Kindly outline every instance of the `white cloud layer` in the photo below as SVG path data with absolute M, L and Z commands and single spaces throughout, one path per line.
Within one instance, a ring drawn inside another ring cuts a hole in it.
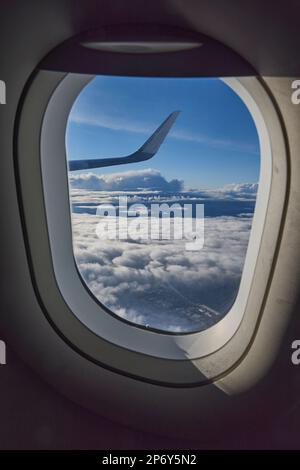
M 225 200 L 223 199 L 240 200 L 251 200 L 255 201 L 257 193 L 258 187 L 258 183 L 241 183 L 237 184 L 233 183 L 234 184 L 230 184 L 223 186 L 225 187 L 215 189 L 202 191 L 201 194 L 205 197 L 216 199 L 220 199 Z
M 183 181 L 176 179 L 168 181 L 162 176 L 159 170 L 150 169 L 134 170 L 123 172 L 119 172 L 107 174 L 84 173 L 76 174 L 70 173 L 69 178 L 70 184 L 73 189 L 92 191 L 131 191 L 136 192 L 141 190 L 162 191 L 175 193 L 183 190 Z M 258 183 L 242 183 L 238 184 L 230 184 L 220 188 L 195 191 L 191 194 L 192 197 L 216 199 L 255 200 L 258 187 Z
M 190 331 L 204 329 L 221 319 L 233 303 L 237 293 L 246 253 L 251 226 L 251 213 L 237 217 L 226 216 L 205 218 L 205 248 L 196 252 L 190 252 L 185 250 L 185 240 L 156 240 L 140 241 L 98 240 L 96 233 L 96 226 L 99 221 L 99 217 L 89 214 L 88 210 L 101 202 L 111 202 L 117 197 L 117 193 L 78 190 L 74 189 L 72 193 L 72 201 L 85 207 L 86 213 L 72 213 L 74 249 L 75 256 L 80 272 L 91 291 L 103 304 L 123 318 L 136 323 L 170 331 Z M 231 185 L 218 193 L 220 198 L 226 194 L 255 194 L 255 185 Z M 156 193 L 152 194 L 135 192 L 132 198 L 145 202 L 157 197 Z M 106 184 L 110 187 L 120 188 L 115 186 L 116 176 L 109 176 L 113 179 L 100 179 L 101 184 Z M 81 184 L 85 181 L 81 174 Z
M 149 168 L 149 169 L 99 175 L 93 173 L 71 174 L 69 178 L 72 188 L 103 191 L 134 191 L 144 189 L 149 189 L 153 190 L 177 192 L 183 190 L 183 182 L 177 179 L 175 179 L 168 181 L 162 176 L 158 170 Z

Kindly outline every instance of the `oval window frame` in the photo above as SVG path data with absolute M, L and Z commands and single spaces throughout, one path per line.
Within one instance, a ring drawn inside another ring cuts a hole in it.
M 24 101 L 18 128 L 18 171 L 24 216 L 33 277 L 48 319 L 68 343 L 79 352 L 103 366 L 142 380 L 179 386 L 192 386 L 214 380 L 239 361 L 249 344 L 258 324 L 266 294 L 277 244 L 287 189 L 287 157 L 284 138 L 279 118 L 271 100 L 259 79 L 252 77 L 236 79 L 240 90 L 245 90 L 256 106 L 259 113 L 272 158 L 272 164 L 269 169 L 270 179 L 270 192 L 265 199 L 265 217 L 261 220 L 262 236 L 255 264 L 255 277 L 249 282 L 249 296 L 244 310 L 235 330 L 231 328 L 229 335 L 224 334 L 225 327 L 222 322 L 226 317 L 217 324 L 203 332 L 180 335 L 163 334 L 144 330 L 130 325 L 131 330 L 149 334 L 147 342 L 142 335 L 135 345 L 123 333 L 124 322 L 116 320 L 123 327 L 114 331 L 114 337 L 103 338 L 103 330 L 100 336 L 84 325 L 80 317 L 76 322 L 72 304 L 68 305 L 62 272 L 58 275 L 57 264 L 53 256 L 53 240 L 58 240 L 57 232 L 53 233 L 54 220 L 49 217 L 49 207 L 47 200 L 51 191 L 48 168 L 41 165 L 40 157 L 46 158 L 45 142 L 49 141 L 49 129 L 55 137 L 60 136 L 55 142 L 60 142 L 60 151 L 65 152 L 64 142 L 65 127 L 60 119 L 51 118 L 50 109 L 57 117 L 54 101 L 60 110 L 60 115 L 65 124 L 75 97 L 90 77 L 77 75 L 76 90 L 68 85 L 65 89 L 69 76 L 58 72 L 39 71 L 32 82 Z M 205 344 L 202 337 L 200 346 L 194 335 L 209 332 L 217 325 L 219 330 L 209 337 L 209 342 Z M 46 223 L 46 228 L 32 223 L 32 206 L 36 206 L 37 212 Z M 58 191 L 52 192 L 54 209 L 59 203 Z M 67 173 L 65 154 L 63 155 L 65 173 L 59 175 L 66 183 Z M 69 200 L 64 198 L 64 215 L 67 207 L 69 219 Z M 55 221 L 62 225 L 66 220 L 61 214 Z M 163 349 L 156 348 L 158 336 L 163 343 Z M 60 308 L 55 307 L 54 294 L 57 301 L 60 296 Z M 160 364 L 159 373 L 152 368 L 155 363 Z M 47 249 L 41 250 L 41 243 L 47 244 Z M 22 158 L 30 151 L 31 159 Z M 125 360 L 124 351 L 132 361 Z M 65 272 L 68 280 L 70 265 Z M 45 190 L 45 171 L 48 182 Z M 59 179 L 50 180 L 56 184 Z M 259 256 L 259 251 L 263 252 L 264 256 Z M 146 362 L 152 366 L 145 368 Z M 193 367 L 187 367 L 192 361 Z M 268 254 L 264 253 L 268 246 Z M 30 114 L 32 120 L 27 119 Z M 50 289 L 50 275 L 52 288 Z M 229 82 L 233 79 L 224 79 Z

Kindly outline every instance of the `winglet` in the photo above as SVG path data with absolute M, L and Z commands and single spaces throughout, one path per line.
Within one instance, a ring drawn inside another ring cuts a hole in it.
M 140 162 L 150 159 L 156 154 L 175 121 L 180 111 L 173 111 L 154 132 L 151 136 L 137 151 L 127 156 L 114 158 L 89 159 L 81 160 L 69 160 L 69 171 L 73 171 L 117 165 Z
M 156 154 L 166 137 L 180 112 L 181 111 L 173 111 L 154 132 L 151 136 L 142 146 L 138 151 L 140 151 L 154 155 Z

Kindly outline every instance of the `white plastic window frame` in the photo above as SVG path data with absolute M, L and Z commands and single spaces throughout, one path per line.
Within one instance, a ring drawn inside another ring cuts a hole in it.
M 258 104 L 248 88 L 257 89 L 257 95 L 268 101 L 267 106 L 274 114 L 271 119 L 277 120 L 277 126 L 280 130 L 277 116 L 265 90 L 255 77 L 241 79 L 227 78 L 223 80 L 242 100 L 250 111 L 258 132 L 260 147 L 260 173 L 256 205 L 249 242 L 238 294 L 232 307 L 222 320 L 204 331 L 179 335 L 149 331 L 123 322 L 100 307 L 84 287 L 75 264 L 72 241 L 72 234 L 65 141 L 65 132 L 70 110 L 76 98 L 82 89 L 94 76 L 68 74 L 59 84 L 50 98 L 44 117 L 41 132 L 41 166 L 44 200 L 53 267 L 57 284 L 66 303 L 75 316 L 92 332 L 109 342 L 129 350 L 154 357 L 175 360 L 193 360 L 210 355 L 224 346 L 235 335 L 241 324 L 248 304 L 264 229 L 272 181 L 274 163 L 269 130 Z M 284 151 L 283 139 L 280 151 Z M 257 316 L 259 312 L 251 312 Z

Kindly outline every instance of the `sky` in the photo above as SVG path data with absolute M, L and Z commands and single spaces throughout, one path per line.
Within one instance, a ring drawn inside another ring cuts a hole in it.
M 121 157 L 133 153 L 142 145 L 169 114 L 177 109 L 181 111 L 169 134 L 154 157 L 146 162 L 69 173 L 74 253 L 79 270 L 88 287 L 102 304 L 121 317 L 135 323 L 167 331 L 195 331 L 207 328 L 221 319 L 230 308 L 237 294 L 249 238 L 259 179 L 259 146 L 257 132 L 250 113 L 242 101 L 225 83 L 218 79 L 183 78 L 177 79 L 98 76 L 82 90 L 72 108 L 67 125 L 66 146 L 68 159 L 79 159 Z M 96 209 L 99 204 L 117 205 L 118 194 L 127 193 L 131 203 L 143 203 L 148 209 L 153 202 L 205 204 L 205 241 L 203 249 L 191 252 L 185 249 L 185 240 L 98 240 L 96 232 L 98 220 Z
M 167 180 L 177 179 L 183 181 L 185 190 L 194 189 L 217 188 L 228 184 L 257 183 L 259 176 L 259 145 L 256 127 L 248 110 L 242 101 L 225 83 L 218 79 L 196 78 L 149 78 L 100 76 L 95 78 L 82 90 L 72 108 L 67 125 L 66 146 L 68 159 L 119 157 L 127 155 L 137 150 L 171 112 L 177 110 L 181 111 L 173 127 L 156 155 L 149 161 L 96 170 L 92 173 L 104 175 L 114 172 L 149 170 L 156 170 Z

